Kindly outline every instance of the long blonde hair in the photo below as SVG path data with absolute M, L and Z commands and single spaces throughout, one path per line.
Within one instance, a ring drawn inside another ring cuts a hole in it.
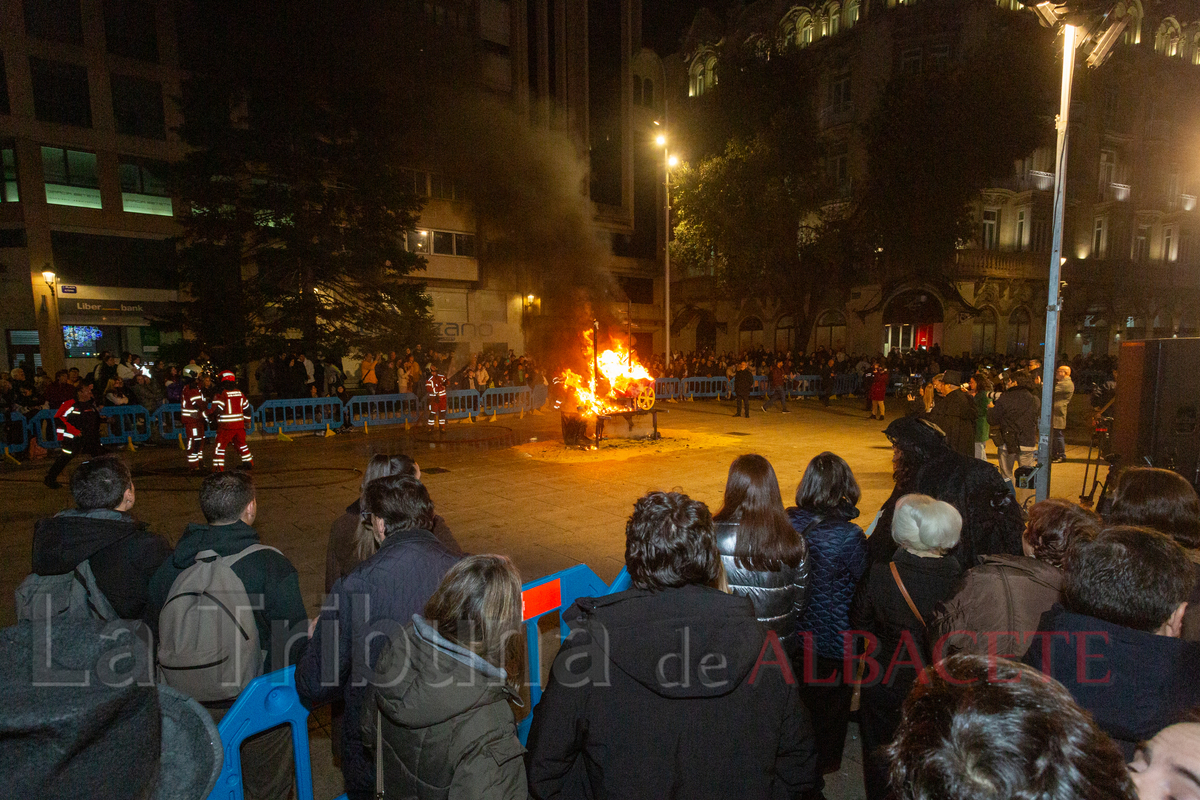
M 424 616 L 444 638 L 469 649 L 495 666 L 505 668 L 509 686 L 519 691 L 523 678 L 525 649 L 522 633 L 522 593 L 520 576 L 512 561 L 504 555 L 473 555 L 462 559 L 449 570 L 425 607 Z

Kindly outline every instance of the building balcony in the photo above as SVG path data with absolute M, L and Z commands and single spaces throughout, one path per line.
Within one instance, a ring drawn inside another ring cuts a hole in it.
M 854 109 L 854 104 L 850 102 L 833 105 L 822 108 L 819 114 L 819 123 L 822 130 L 853 122 L 855 118 Z
M 1049 252 L 1023 251 L 1012 251 L 988 249 L 961 249 L 956 252 L 955 263 L 955 271 L 959 277 L 1023 278 L 1034 279 L 1045 278 L 1048 273 L 1050 256 Z
M 1107 202 L 1111 201 L 1126 202 L 1130 199 L 1131 191 L 1131 186 L 1127 184 L 1110 183 L 1100 188 L 1098 202 Z

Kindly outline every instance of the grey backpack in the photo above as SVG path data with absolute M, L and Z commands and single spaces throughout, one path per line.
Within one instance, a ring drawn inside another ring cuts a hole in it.
M 236 697 L 245 686 L 261 673 L 263 656 L 252 606 L 244 585 L 231 567 L 243 557 L 262 550 L 280 551 L 257 543 L 234 555 L 222 557 L 212 550 L 199 551 L 194 560 L 174 581 L 159 616 L 158 664 L 157 673 L 160 681 L 202 702 L 224 701 Z
M 64 618 L 75 619 L 96 619 L 108 622 L 117 619 L 118 615 L 99 588 L 88 561 L 84 560 L 69 573 L 45 576 L 34 574 L 29 575 L 16 590 L 15 597 L 18 621 Z

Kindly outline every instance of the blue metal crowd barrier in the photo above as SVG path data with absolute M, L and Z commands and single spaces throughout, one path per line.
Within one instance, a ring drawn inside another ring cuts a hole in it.
M 313 786 L 307 711 L 296 692 L 293 666 L 257 678 L 244 689 L 218 725 L 224 753 L 223 766 L 215 787 L 207 800 L 244 800 L 240 748 L 245 739 L 285 724 L 290 727 L 296 775 L 296 800 L 313 800 Z M 532 709 L 542 698 L 541 639 L 538 623 L 549 614 L 559 612 L 559 638 L 564 637 L 570 632 L 560 613 L 581 597 L 606 595 L 631 588 L 627 570 L 623 569 L 610 587 L 586 565 L 581 564 L 523 585 L 522 595 L 523 615 L 526 635 L 530 701 L 530 712 L 518 724 L 518 735 L 524 745 L 532 722 Z
M 4 426 L 2 444 L 4 451 L 9 454 L 23 452 L 28 446 L 30 431 L 24 415 L 16 412 L 11 412 Z
M 679 398 L 680 394 L 681 383 L 679 379 L 675 378 L 657 378 L 655 381 L 655 390 L 656 400 L 675 400 Z
M 787 392 L 789 397 L 814 397 L 822 394 L 822 377 L 815 375 L 796 375 L 787 380 Z M 857 371 L 836 376 L 828 391 L 829 395 L 848 395 L 857 392 L 861 386 L 862 377 Z
M 101 438 L 101 443 L 105 445 L 124 444 L 128 441 L 140 443 L 147 441 L 151 438 L 151 416 L 145 408 L 139 405 L 124 405 L 122 406 L 107 406 L 100 409 L 100 415 L 107 425 L 106 433 Z
M 185 434 L 182 418 L 181 407 L 179 403 L 166 403 L 158 407 L 151 417 L 152 425 L 158 432 L 160 437 L 167 440 L 177 439 L 181 435 Z M 250 405 L 250 419 L 246 421 L 245 426 L 248 433 L 252 433 L 258 418 L 254 407 Z M 206 425 L 205 438 L 216 438 L 216 426 Z
M 264 401 L 254 416 L 263 431 L 288 433 L 323 430 L 327 425 L 335 428 L 341 426 L 343 419 L 343 404 L 335 397 L 318 397 L 316 398 L 284 399 Z
M 732 396 L 732 381 L 722 377 L 687 377 L 683 383 L 682 394 L 689 399 L 697 397 L 722 399 Z
M 768 393 L 768 378 L 765 376 L 755 375 L 753 388 L 751 393 L 751 397 L 758 398 L 765 398 Z
M 343 413 L 352 424 L 383 425 L 410 423 L 420 420 L 424 410 L 420 408 L 415 394 L 409 393 L 380 395 L 361 395 L 353 397 L 345 406 Z
M 42 409 L 26 421 L 27 436 L 35 440 L 39 446 L 48 449 L 56 449 L 60 447 L 58 432 L 54 419 L 57 409 Z
M 479 399 L 479 411 L 483 414 L 509 414 L 532 410 L 531 390 L 526 386 L 488 388 Z
M 477 391 L 467 389 L 447 391 L 447 419 L 453 420 L 473 418 L 479 415 L 481 396 Z M 485 390 L 490 392 L 495 390 Z

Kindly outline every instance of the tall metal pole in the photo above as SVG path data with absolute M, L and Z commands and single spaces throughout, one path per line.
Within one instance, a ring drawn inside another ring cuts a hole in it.
M 1076 27 L 1067 24 L 1064 28 L 1064 57 L 1059 115 L 1057 121 L 1056 171 L 1054 184 L 1053 231 L 1043 362 L 1043 381 L 1038 444 L 1038 460 L 1040 467 L 1036 475 L 1036 500 L 1041 501 L 1049 497 L 1051 470 L 1051 447 L 1053 400 L 1061 305 L 1059 295 L 1068 147 L 1069 117 L 1076 45 Z
M 664 260 L 665 270 L 664 304 L 665 333 L 665 369 L 669 372 L 671 361 L 670 329 L 671 325 L 671 302 L 670 298 L 671 282 L 669 246 L 671 230 L 670 223 L 670 157 L 668 144 L 664 149 L 665 190 Z M 668 126 L 667 103 L 664 84 L 664 128 Z

